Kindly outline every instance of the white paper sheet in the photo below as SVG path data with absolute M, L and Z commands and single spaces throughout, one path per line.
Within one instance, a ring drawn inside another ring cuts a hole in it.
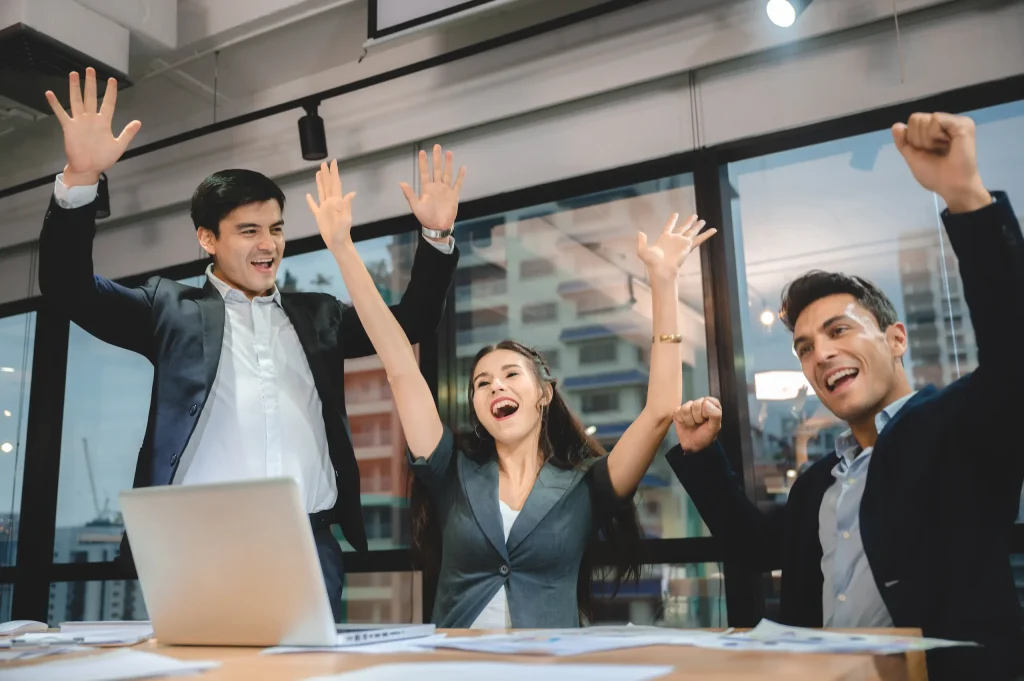
M 811 652 L 893 654 L 957 646 L 975 646 L 975 643 L 920 637 L 877 634 L 844 633 L 780 625 L 769 620 L 763 620 L 750 632 L 723 637 L 723 643 L 712 642 L 714 647 L 738 647 L 728 645 L 728 641 L 743 642 L 744 649 L 771 649 L 788 652 Z
M 306 681 L 408 681 L 413 678 L 417 681 L 521 681 L 526 678 L 530 681 L 650 681 L 672 673 L 673 667 L 667 666 L 540 664 L 489 662 L 444 662 L 428 663 L 421 662 L 379 665 L 352 672 L 314 678 Z
M 435 648 L 436 644 L 445 639 L 446 634 L 438 634 L 430 636 L 413 639 L 358 645 L 347 644 L 339 647 L 274 647 L 263 650 L 260 654 L 281 654 L 321 652 L 339 653 L 376 654 L 411 653 L 429 652 Z
M 717 637 L 716 633 L 691 630 L 678 630 L 655 627 L 591 627 L 576 629 L 528 631 L 468 638 L 454 638 L 435 644 L 440 648 L 448 648 L 481 653 L 568 656 L 631 648 L 665 645 L 697 645 L 697 641 Z
M 38 681 L 42 679 L 59 679 L 63 681 L 125 681 L 166 676 L 177 676 L 205 671 L 219 666 L 218 662 L 181 661 L 168 657 L 140 651 L 120 650 L 112 652 L 67 660 L 61 660 L 4 670 L 3 681 Z
M 72 633 L 33 633 L 21 635 L 10 640 L 16 645 L 57 646 L 76 645 L 109 646 L 132 645 L 148 640 L 153 634 L 152 630 L 137 630 L 126 629 L 120 630 L 79 631 Z
M 65 646 L 67 647 L 27 648 L 5 648 L 0 651 L 0 662 L 23 661 L 51 655 L 73 652 L 89 651 L 90 648 L 76 646 Z

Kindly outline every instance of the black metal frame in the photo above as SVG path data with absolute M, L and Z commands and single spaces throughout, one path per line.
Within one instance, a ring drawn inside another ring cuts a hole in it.
M 754 493 L 742 339 L 738 319 L 741 297 L 736 285 L 738 271 L 729 206 L 722 190 L 730 162 L 876 131 L 919 110 L 967 111 L 1024 99 L 1024 74 L 918 100 L 790 130 L 738 141 L 471 201 L 459 207 L 462 221 L 670 176 L 692 172 L 698 212 L 721 230 L 701 251 L 711 391 L 722 399 L 726 421 L 722 436 L 735 468 L 744 472 L 748 492 Z M 0 568 L 0 583 L 15 583 L 13 618 L 43 619 L 47 611 L 49 582 L 125 578 L 108 563 L 53 565 L 52 558 L 68 342 L 68 321 L 48 308 L 38 297 L 0 305 L 0 317 L 38 310 L 34 357 L 47 359 L 47 371 L 33 370 L 31 389 L 17 566 Z M 421 346 L 421 366 L 444 418 L 453 418 L 456 400 L 454 290 L 437 336 Z M 726 594 L 730 624 L 741 626 L 755 623 L 764 610 L 760 576 L 726 562 Z M 723 553 L 717 541 L 709 538 L 646 540 L 642 549 L 644 562 L 666 564 L 720 561 Z M 402 571 L 412 569 L 408 550 L 388 550 L 347 556 L 349 572 Z M 355 228 L 357 241 L 412 231 L 417 226 L 405 216 Z M 154 275 L 182 278 L 201 274 L 206 261 L 200 260 L 121 280 L 130 286 Z M 289 242 L 289 255 L 323 248 L 319 236 Z M 1024 525 L 1014 528 L 1012 546 L 1016 552 L 1024 552 Z M 611 558 L 598 554 L 599 564 Z
M 395 34 L 414 27 L 424 25 L 436 20 L 462 12 L 475 7 L 487 4 L 496 0 L 467 0 L 447 9 L 438 11 L 394 26 L 383 29 L 378 29 L 378 15 L 377 0 L 369 0 L 368 7 L 367 35 L 369 39 L 376 39 Z

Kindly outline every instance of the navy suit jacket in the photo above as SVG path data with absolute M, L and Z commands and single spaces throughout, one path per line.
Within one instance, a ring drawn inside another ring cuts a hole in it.
M 148 422 L 135 471 L 134 487 L 170 484 L 212 387 L 220 359 L 225 320 L 224 298 L 209 282 L 201 289 L 160 277 L 152 277 L 142 286 L 130 289 L 93 273 L 92 245 L 95 234 L 95 202 L 77 209 L 64 209 L 51 199 L 40 238 L 39 283 L 45 300 L 98 339 L 145 356 L 155 367 Z M 281 293 L 281 303 L 303 347 L 321 402 L 329 450 L 337 481 L 338 497 L 333 513 L 348 542 L 358 550 L 366 550 L 367 542 L 361 510 L 359 471 L 353 449 L 344 400 L 344 359 L 375 354 L 355 310 L 330 295 L 318 293 Z M 447 255 L 422 242 L 417 249 L 408 288 L 400 303 L 390 308 L 414 344 L 436 333 L 458 260 L 458 252 Z M 122 543 L 122 565 L 131 566 L 130 549 Z
M 1024 623 L 1010 564 L 1010 535 L 1017 515 L 1024 476 L 1024 450 L 1017 421 L 1024 413 L 1024 356 L 1020 337 L 1024 326 L 1024 238 L 1005 194 L 995 193 L 996 203 L 973 213 L 941 215 L 957 258 L 979 350 L 979 368 L 941 390 L 930 386 L 918 392 L 883 429 L 876 441 L 860 509 L 860 526 L 865 553 L 881 596 L 896 626 L 922 628 L 925 636 L 979 642 L 985 648 L 952 648 L 928 653 L 929 679 L 1003 679 L 1019 672 L 1022 649 L 1021 629 Z M 795 481 L 785 506 L 764 514 L 750 502 L 718 443 L 704 451 L 684 454 L 678 446 L 668 453 L 668 460 L 714 536 L 723 541 L 726 557 L 762 571 L 782 568 L 781 621 L 810 628 L 823 626 L 821 548 L 818 536 L 818 513 L 825 491 L 835 482 L 830 470 L 839 462 L 834 453 L 813 464 Z

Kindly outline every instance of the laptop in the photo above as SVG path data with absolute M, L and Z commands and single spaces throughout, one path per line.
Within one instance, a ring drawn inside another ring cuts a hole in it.
M 118 496 L 146 606 L 157 639 L 164 644 L 227 646 L 308 646 L 331 647 L 416 638 L 433 634 L 435 625 L 335 625 L 307 514 L 303 507 L 297 482 L 290 478 L 272 478 L 218 484 L 152 487 L 121 492 Z

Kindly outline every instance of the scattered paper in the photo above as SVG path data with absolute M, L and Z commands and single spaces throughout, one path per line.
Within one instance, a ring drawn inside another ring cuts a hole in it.
M 728 641 L 743 641 L 748 649 L 771 649 L 789 652 L 810 652 L 892 654 L 927 650 L 936 648 L 960 646 L 976 646 L 976 643 L 922 637 L 856 633 L 846 633 L 780 625 L 769 620 L 763 620 L 749 632 L 720 637 Z M 736 647 L 724 645 L 714 647 Z
M 72 652 L 79 652 L 91 650 L 89 648 L 77 646 L 51 647 L 40 648 L 36 647 L 22 648 L 11 648 L 0 645 L 3 650 L 0 650 L 0 662 L 23 661 L 51 655 Z
M 716 633 L 691 630 L 679 630 L 655 627 L 598 627 L 517 632 L 469 638 L 453 638 L 436 644 L 437 647 L 481 653 L 568 656 L 632 648 L 667 645 L 697 645 L 698 641 L 718 637 Z
M 4 670 L 3 681 L 38 681 L 42 679 L 59 679 L 63 681 L 123 681 L 196 673 L 219 667 L 219 662 L 182 661 L 152 653 L 128 650 L 121 650 L 112 652 L 66 660 L 61 660 Z
M 148 632 L 152 634 L 153 630 L 151 622 L 147 620 L 112 620 L 108 621 L 74 621 L 61 623 L 60 628 L 61 633 L 78 633 L 83 632 L 87 633 L 115 631 Z
M 154 633 L 150 630 L 102 630 L 90 632 L 83 631 L 72 633 L 36 633 L 24 634 L 11 640 L 16 645 L 51 646 L 82 645 L 101 646 L 129 646 L 148 640 Z
M 439 642 L 445 638 L 446 634 L 438 634 L 420 638 L 359 645 L 346 644 L 338 647 L 274 647 L 263 650 L 260 654 L 283 654 L 321 652 L 371 654 L 416 653 L 428 652 L 434 649 Z
M 672 672 L 671 666 L 540 664 L 488 662 L 448 662 L 428 663 L 420 662 L 381 665 L 335 675 L 318 677 L 306 681 L 407 681 L 411 679 L 422 681 L 515 681 L 526 679 L 533 681 L 648 681 L 662 677 Z

